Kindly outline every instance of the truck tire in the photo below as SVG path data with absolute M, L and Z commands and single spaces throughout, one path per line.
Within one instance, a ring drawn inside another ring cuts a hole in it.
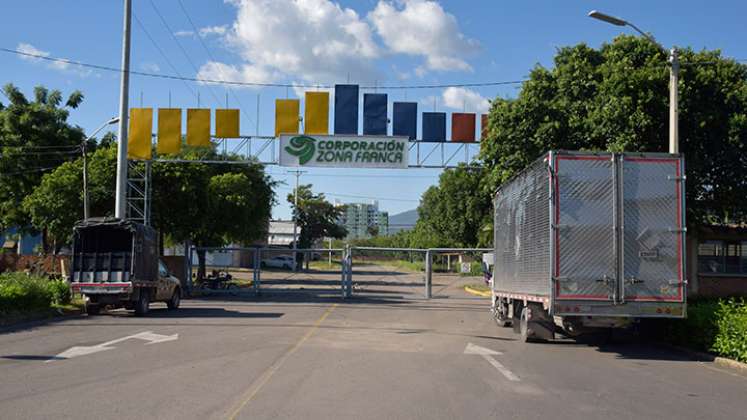
M 181 292 L 179 288 L 175 288 L 173 293 L 171 297 L 167 302 L 167 306 L 169 310 L 174 310 L 179 308 Z
M 529 335 L 528 320 L 528 308 L 524 307 L 521 311 L 521 315 L 520 319 L 519 324 L 520 341 L 525 343 L 533 341 L 533 337 Z
M 494 319 L 498 326 L 503 327 L 508 327 L 512 325 L 512 317 L 509 317 L 508 312 L 508 305 L 504 300 L 499 298 L 496 303 L 493 314 Z
M 90 304 L 90 303 L 86 305 L 86 313 L 90 316 L 100 315 L 101 307 L 99 304 Z
M 147 314 L 149 310 L 150 294 L 149 290 L 145 289 L 141 289 L 140 291 L 138 300 L 135 303 L 135 314 L 138 316 L 143 316 Z

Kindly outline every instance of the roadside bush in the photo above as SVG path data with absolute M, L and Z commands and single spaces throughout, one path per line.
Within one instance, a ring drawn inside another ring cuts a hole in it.
M 50 280 L 43 277 L 29 276 L 24 273 L 7 273 L 0 275 L 0 313 L 5 314 L 12 312 L 23 312 L 43 310 L 51 308 L 53 304 L 68 304 L 71 300 L 71 294 L 68 284 L 61 280 Z
M 731 300 L 719 302 L 716 314 L 716 325 L 718 332 L 715 338 L 712 348 L 713 351 L 723 356 L 744 362 L 747 362 L 747 303 L 743 300 Z
M 672 343 L 685 346 L 696 350 L 711 352 L 717 355 L 741 361 L 747 363 L 747 301 L 735 299 L 727 300 L 703 300 L 693 301 L 688 304 L 688 319 L 667 321 L 664 330 L 665 339 Z

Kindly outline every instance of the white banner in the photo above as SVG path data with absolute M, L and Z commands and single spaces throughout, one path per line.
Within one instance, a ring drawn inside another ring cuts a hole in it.
M 280 154 L 279 164 L 283 166 L 300 167 L 373 168 L 407 168 L 409 163 L 408 156 L 408 137 L 370 136 L 342 135 L 325 136 L 299 134 L 297 135 L 280 135 Z

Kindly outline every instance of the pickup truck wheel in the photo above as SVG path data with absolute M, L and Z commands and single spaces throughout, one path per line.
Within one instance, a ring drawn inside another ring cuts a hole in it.
M 139 298 L 135 303 L 135 315 L 142 316 L 147 314 L 149 310 L 150 295 L 148 290 L 144 289 L 140 291 Z
M 179 308 L 180 302 L 180 297 L 181 293 L 179 288 L 175 288 L 173 293 L 170 299 L 167 303 L 167 306 L 169 310 L 174 310 Z
M 99 315 L 101 310 L 101 306 L 98 304 L 87 304 L 86 307 L 86 313 L 90 316 L 92 316 Z

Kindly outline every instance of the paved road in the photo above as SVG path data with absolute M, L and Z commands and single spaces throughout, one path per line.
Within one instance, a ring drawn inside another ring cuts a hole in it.
M 552 344 L 520 344 L 510 329 L 501 329 L 490 321 L 487 300 L 468 295 L 460 289 L 466 278 L 436 277 L 435 282 L 436 299 L 422 300 L 422 277 L 398 273 L 379 267 L 371 267 L 361 276 L 355 300 L 340 301 L 333 274 L 311 276 L 318 284 L 292 293 L 304 282 L 304 275 L 277 277 L 261 298 L 207 298 L 184 301 L 182 310 L 172 312 L 158 306 L 146 319 L 119 310 L 97 317 L 82 317 L 0 333 L 0 418 L 33 418 L 202 419 L 206 418 L 279 419 L 289 418 L 424 419 L 488 418 L 551 419 L 680 419 L 743 418 L 747 410 L 747 377 L 708 363 L 692 362 L 678 354 L 646 344 L 584 344 L 564 339 Z M 54 359 L 62 352 L 76 357 Z

